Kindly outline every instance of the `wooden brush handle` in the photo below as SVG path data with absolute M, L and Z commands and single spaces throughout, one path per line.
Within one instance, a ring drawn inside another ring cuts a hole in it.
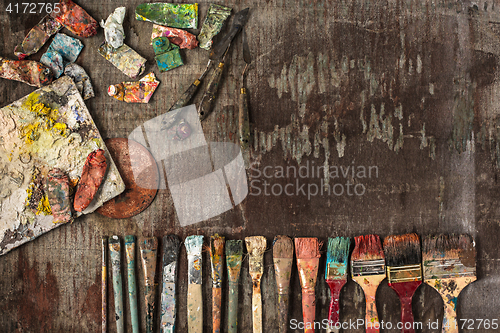
M 227 333 L 237 333 L 237 328 L 238 306 L 238 282 L 229 282 L 228 308 L 228 328 Z
M 366 304 L 365 325 L 366 333 L 380 333 L 380 327 L 378 315 L 375 301 L 376 293 L 378 287 L 381 282 L 385 277 L 385 273 L 384 275 L 378 274 L 380 275 L 365 276 L 361 276 L 353 277 L 353 280 L 359 284 L 362 288 L 364 292 L 365 296 Z
M 253 279 L 253 287 L 252 302 L 253 324 L 253 333 L 263 333 L 262 326 L 262 308 L 261 285 L 261 281 L 259 280 Z
M 187 308 L 188 328 L 188 333 L 203 333 L 203 314 L 202 291 L 202 284 L 189 284 L 188 287 Z
M 339 321 L 339 312 L 340 308 L 339 301 L 340 292 L 343 286 L 346 284 L 347 280 L 326 280 L 331 292 L 331 297 L 329 309 L 328 321 L 330 326 L 337 324 Z
M 314 326 L 316 308 L 316 304 L 315 289 L 310 289 L 302 288 L 302 304 L 304 328 L 304 333 L 315 333 Z
M 212 321 L 213 333 L 220 333 L 221 320 L 222 304 L 222 289 L 220 288 L 213 288 L 212 291 Z
M 279 333 L 286 333 L 288 330 L 288 309 L 289 297 L 288 293 L 284 294 L 279 294 L 278 296 L 279 308 Z
M 449 278 L 443 278 L 438 280 L 434 279 L 428 279 L 424 281 L 436 290 L 441 295 L 445 307 L 444 310 L 444 316 L 442 324 L 442 333 L 458 333 L 458 327 L 456 309 L 457 300 L 460 293 L 466 286 L 476 280 L 476 277 L 468 276 L 469 277 Z
M 415 333 L 415 330 L 413 329 L 414 323 L 414 318 L 412 310 L 412 298 L 417 288 L 421 285 L 422 281 L 410 281 L 412 282 L 407 282 L 391 283 L 387 284 L 398 294 L 400 300 L 401 306 L 401 323 L 403 324 L 402 333 Z

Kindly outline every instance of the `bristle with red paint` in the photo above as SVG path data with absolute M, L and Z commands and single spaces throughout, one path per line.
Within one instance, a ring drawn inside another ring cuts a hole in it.
M 310 237 L 312 238 L 294 238 L 295 243 L 295 247 L 297 259 L 304 259 L 321 258 L 320 248 L 322 244 L 317 238 Z
M 379 235 L 363 235 L 361 236 L 355 237 L 355 247 L 351 255 L 351 261 L 363 260 L 367 260 L 384 259 L 384 254 L 381 241 Z

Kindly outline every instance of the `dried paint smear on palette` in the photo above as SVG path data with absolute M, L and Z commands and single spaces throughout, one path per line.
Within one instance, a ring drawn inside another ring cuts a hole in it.
M 47 192 L 47 176 L 50 170 L 59 169 L 69 178 L 70 187 L 76 186 L 81 175 L 84 164 L 89 153 L 98 149 L 104 149 L 109 167 L 101 187 L 88 208 L 82 212 L 73 212 L 73 218 L 93 211 L 112 198 L 124 191 L 125 186 L 115 165 L 112 160 L 83 100 L 71 78 L 64 76 L 48 86 L 41 88 L 0 110 L 0 255 L 56 227 L 62 223 L 55 223 Z

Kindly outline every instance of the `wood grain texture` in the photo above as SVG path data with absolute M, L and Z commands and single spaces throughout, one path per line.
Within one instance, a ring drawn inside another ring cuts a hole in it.
M 258 234 L 271 239 L 278 234 L 321 238 L 377 233 L 383 237 L 396 233 L 473 233 L 477 243 L 477 281 L 465 289 L 459 297 L 458 310 L 462 318 L 497 318 L 500 305 L 500 250 L 497 243 L 500 235 L 500 191 L 498 184 L 500 158 L 499 103 L 498 24 L 500 20 L 500 5 L 490 0 L 475 3 L 468 1 L 338 1 L 316 0 L 236 1 L 218 2 L 237 11 L 251 6 L 250 18 L 245 28 L 253 58 L 247 80 L 252 137 L 250 181 L 250 195 L 236 208 L 204 222 L 180 228 L 169 189 L 159 191 L 151 206 L 137 216 L 116 221 L 96 214 L 78 218 L 73 224 L 62 226 L 0 258 L 0 332 L 99 332 L 101 308 L 100 237 L 114 234 L 147 237 L 176 234 L 182 239 L 191 234 L 223 234 L 230 240 Z M 97 20 L 105 19 L 118 6 L 126 6 L 125 43 L 147 59 L 145 74 L 153 70 L 161 83 L 148 105 L 130 105 L 114 100 L 105 93 L 110 84 L 130 80 L 96 52 L 105 36 L 100 28 L 96 37 L 82 40 L 85 46 L 76 62 L 90 74 L 96 97 L 85 102 L 103 138 L 127 137 L 138 125 L 165 112 L 200 75 L 209 59 L 206 50 L 181 50 L 185 65 L 163 74 L 157 70 L 150 41 L 152 23 L 135 21 L 133 11 L 143 0 L 111 1 L 75 1 Z M 238 142 L 238 103 L 241 73 L 244 66 L 240 35 L 235 40 L 227 60 L 213 113 L 202 123 L 207 140 Z M 8 15 L 3 2 L 0 6 L 0 56 L 14 59 L 13 49 L 40 20 L 42 15 Z M 265 253 L 262 283 L 263 326 L 268 333 L 278 331 L 278 302 L 271 253 Z M 435 321 L 443 317 L 443 304 L 438 293 L 423 284 L 413 298 L 415 322 Z M 364 298 L 361 288 L 350 280 L 343 289 L 341 322 L 364 318 Z M 251 300 L 252 286 L 246 263 L 241 271 L 238 325 L 244 333 L 252 330 Z M 339 166 L 338 178 L 328 178 L 330 193 L 320 190 L 326 181 L 322 171 L 306 178 L 276 176 L 277 168 L 319 166 Z M 376 293 L 380 320 L 398 323 L 400 310 L 397 296 L 384 282 Z M 34 87 L 1 79 L 0 84 L 0 108 L 34 91 Z M 316 318 L 327 318 L 329 291 L 323 277 L 324 259 L 321 260 L 316 293 Z M 289 319 L 302 319 L 300 286 L 297 274 L 292 274 Z M 187 261 L 179 260 L 178 295 L 187 295 Z M 187 332 L 186 298 L 179 297 L 177 331 Z M 203 260 L 203 294 L 207 301 L 212 293 L 209 281 L 210 261 Z M 200 14 L 203 21 L 210 2 L 200 0 Z M 292 195 L 273 195 L 289 183 Z M 356 167 L 354 178 L 350 170 L 344 178 L 339 167 Z M 368 166 L 378 166 L 378 174 L 368 178 Z M 304 184 L 303 191 L 318 189 L 316 195 L 308 196 L 297 190 Z M 210 316 L 204 316 L 204 330 L 210 331 Z M 117 331 L 114 320 L 108 320 L 109 332 Z M 48 46 L 29 58 L 38 60 Z M 365 166 L 367 176 L 363 178 L 357 166 Z M 210 302 L 204 302 L 204 313 L 210 313 Z M 108 300 L 108 314 L 114 313 L 113 303 Z M 131 323 L 126 317 L 126 330 L 131 333 Z M 178 258 L 187 258 L 183 247 Z M 142 273 L 136 285 L 143 286 Z M 144 308 L 144 301 L 139 299 L 139 308 Z M 426 327 L 420 332 L 434 332 Z M 147 326 L 143 319 L 141 331 Z

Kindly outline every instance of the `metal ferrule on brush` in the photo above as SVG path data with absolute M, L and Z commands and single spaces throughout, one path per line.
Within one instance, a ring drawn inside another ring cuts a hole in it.
M 409 282 L 414 281 L 422 281 L 422 271 L 421 264 L 415 264 L 417 265 L 394 266 L 386 266 L 387 273 L 388 283 Z
M 460 259 L 447 259 L 445 260 L 436 260 L 424 261 L 424 276 L 428 279 L 442 279 L 447 278 L 470 277 L 476 277 L 476 266 L 469 267 L 464 265 Z
M 372 275 L 385 274 L 385 259 L 376 259 L 378 260 L 355 261 L 351 261 L 352 276 L 361 276 Z
M 345 277 L 347 272 L 347 268 L 345 264 L 344 263 L 330 262 L 331 263 L 327 263 L 327 274 L 326 272 L 327 279 L 333 280 L 346 278 Z

